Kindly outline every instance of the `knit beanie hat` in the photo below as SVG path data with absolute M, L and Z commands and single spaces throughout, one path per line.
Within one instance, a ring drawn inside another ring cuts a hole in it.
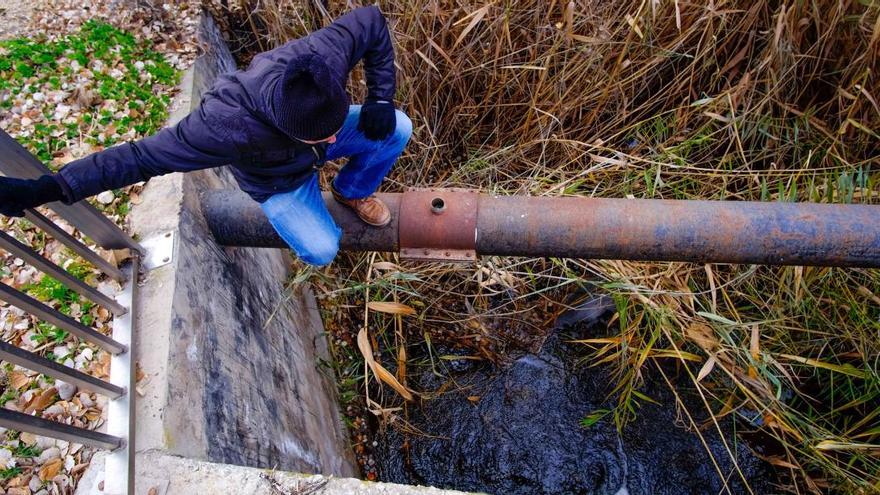
M 350 101 L 343 84 L 332 72 L 325 62 L 319 57 L 311 54 L 298 57 L 289 62 L 281 79 L 276 86 L 272 94 L 276 125 L 291 138 L 312 141 L 322 140 L 331 136 L 341 128 L 348 114 Z

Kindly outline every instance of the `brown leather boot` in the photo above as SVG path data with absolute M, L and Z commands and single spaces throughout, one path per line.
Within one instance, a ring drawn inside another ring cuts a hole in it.
M 361 220 L 370 225 L 378 227 L 383 227 L 389 224 L 391 220 L 391 213 L 387 205 L 374 195 L 360 199 L 347 199 L 343 197 L 331 185 L 331 191 L 333 196 L 336 201 L 351 208 Z

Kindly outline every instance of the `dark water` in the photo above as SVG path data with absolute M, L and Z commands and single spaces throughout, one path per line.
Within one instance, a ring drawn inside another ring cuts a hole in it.
M 380 440 L 376 455 L 380 480 L 500 494 L 689 494 L 748 493 L 741 476 L 737 473 L 716 429 L 710 426 L 701 432 L 727 483 L 727 489 L 698 435 L 686 429 L 687 418 L 676 413 L 675 398 L 659 373 L 648 374 L 643 392 L 662 405 L 642 401 L 636 418 L 619 436 L 610 416 L 586 429 L 579 422 L 589 412 L 614 407 L 614 398 L 607 398 L 615 382 L 605 369 L 585 367 L 566 340 L 593 332 L 601 325 L 596 314 L 587 315 L 587 322 L 578 324 L 575 331 L 555 331 L 538 353 L 525 355 L 502 370 L 464 360 L 447 378 L 425 373 L 417 385 L 421 391 L 439 390 L 446 383 L 446 393 L 411 410 L 408 423 L 422 434 L 403 434 L 400 428 L 390 428 Z M 720 423 L 725 440 L 736 457 L 744 478 L 755 494 L 772 491 L 770 469 L 752 453 L 747 445 L 736 439 L 731 418 Z M 682 395 L 692 415 L 705 410 L 693 392 Z M 677 374 L 671 366 L 666 376 Z M 698 426 L 706 417 L 696 416 Z

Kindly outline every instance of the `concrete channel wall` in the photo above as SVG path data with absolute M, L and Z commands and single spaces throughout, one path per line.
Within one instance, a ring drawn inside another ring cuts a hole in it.
M 211 188 L 236 188 L 230 174 L 224 168 L 187 174 L 172 174 L 150 180 L 130 216 L 132 234 L 141 242 L 171 233 L 174 241 L 171 263 L 148 271 L 143 278 L 137 308 L 136 359 L 145 376 L 137 389 L 137 493 L 147 493 L 151 487 L 169 485 L 162 471 L 174 472 L 173 463 L 201 461 L 340 477 L 357 477 L 357 471 L 338 409 L 332 371 L 321 369 L 319 362 L 329 360 L 323 328 L 314 297 L 305 286 L 292 291 L 285 288 L 292 264 L 288 253 L 282 250 L 225 248 L 215 245 L 202 217 L 199 193 Z M 203 17 L 201 39 L 205 53 L 184 76 L 169 125 L 185 117 L 218 75 L 236 67 L 210 16 Z M 102 493 L 99 488 L 103 473 L 103 454 L 98 454 L 77 493 Z M 172 485 L 167 493 L 213 493 L 201 490 L 191 491 L 191 484 L 176 491 Z M 161 470 L 154 465 L 161 458 Z
M 291 263 L 286 252 L 280 250 L 220 248 L 213 242 L 200 211 L 200 193 L 206 189 L 235 187 L 230 174 L 223 168 L 182 175 L 175 174 L 150 181 L 143 195 L 144 200 L 132 213 L 132 228 L 141 239 L 173 230 L 176 244 L 172 263 L 149 274 L 142 295 L 140 343 L 142 369 L 155 384 L 147 383 L 139 418 L 139 440 L 143 448 L 160 448 L 172 454 L 223 463 L 347 476 L 356 474 L 340 419 L 332 379 L 318 368 L 319 361 L 328 359 L 321 321 L 313 298 L 307 290 L 284 291 Z M 204 54 L 195 65 L 182 88 L 192 96 L 180 98 L 176 118 L 183 118 L 219 75 L 236 67 L 211 18 L 205 15 L 202 26 Z

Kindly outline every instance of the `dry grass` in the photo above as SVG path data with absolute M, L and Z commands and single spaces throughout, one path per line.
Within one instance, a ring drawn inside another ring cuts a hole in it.
M 509 194 L 839 202 L 876 202 L 878 193 L 880 6 L 876 1 L 818 0 L 811 2 L 646 0 L 641 2 L 557 1 L 388 0 L 379 3 L 393 26 L 399 70 L 399 104 L 415 121 L 415 138 L 385 189 L 427 185 L 465 186 Z M 615 338 L 585 344 L 585 353 L 618 369 L 620 403 L 613 416 L 622 428 L 635 412 L 641 375 L 657 359 L 680 359 L 714 415 L 738 414 L 778 443 L 779 452 L 769 459 L 785 473 L 786 489 L 796 493 L 828 491 L 857 493 L 880 492 L 880 296 L 880 273 L 874 270 L 623 262 L 619 261 L 483 259 L 477 267 L 387 265 L 381 258 L 350 256 L 336 265 L 337 282 L 324 292 L 339 306 L 327 315 L 330 322 L 363 322 L 366 300 L 401 301 L 418 309 L 418 320 L 367 314 L 374 348 L 399 349 L 423 340 L 465 343 L 481 358 L 496 359 L 517 350 L 506 335 L 526 340 L 525 348 L 540 342 L 542 326 L 565 306 L 561 303 L 574 288 L 599 287 L 613 294 L 618 307 Z M 303 34 L 327 20 L 316 2 L 285 3 L 278 0 L 239 0 L 226 19 L 243 55 Z M 329 15 L 338 15 L 346 6 L 331 1 Z M 399 377 L 405 382 L 406 359 L 399 358 Z M 364 91 L 356 75 L 353 92 Z

